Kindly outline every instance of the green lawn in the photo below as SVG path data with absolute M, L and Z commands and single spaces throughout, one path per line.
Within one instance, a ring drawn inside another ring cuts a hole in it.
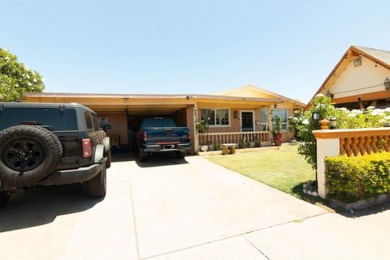
M 315 175 L 314 171 L 311 167 L 297 151 L 298 145 L 293 146 L 284 146 L 277 150 L 275 149 L 244 153 L 239 153 L 232 155 L 214 155 L 206 158 L 209 160 L 223 166 L 236 172 L 247 176 L 284 192 L 291 194 L 300 198 L 314 202 L 317 201 L 306 195 L 302 191 L 302 184 L 310 180 L 315 180 Z

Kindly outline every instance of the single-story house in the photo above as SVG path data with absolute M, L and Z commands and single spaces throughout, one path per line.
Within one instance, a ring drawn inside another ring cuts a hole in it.
M 52 102 L 56 103 L 69 102 L 76 102 L 89 107 L 98 113 L 99 117 L 107 119 L 112 125 L 109 135 L 111 136 L 112 144 L 115 149 L 132 151 L 134 147 L 134 135 L 139 129 L 140 122 L 143 118 L 161 116 L 173 118 L 179 126 L 186 126 L 190 128 L 193 142 L 191 152 L 197 152 L 202 144 L 215 145 L 234 142 L 239 143 L 242 139 L 257 145 L 272 145 L 270 134 L 272 127 L 272 118 L 277 115 L 281 117 L 285 143 L 290 140 L 292 135 L 288 130 L 288 118 L 296 110 L 301 110 L 305 107 L 303 103 L 265 90 L 254 86 L 249 85 L 213 95 L 193 94 L 167 94 L 163 95 L 157 94 L 153 95 L 139 94 L 112 94 L 48 93 L 24 93 L 23 102 Z M 208 126 L 208 133 L 198 133 L 195 125 L 203 120 Z
M 338 107 L 345 107 L 349 109 L 363 109 L 369 106 L 382 107 L 390 107 L 390 51 L 376 49 L 364 47 L 351 46 L 341 58 L 335 67 L 315 94 L 314 96 L 320 93 L 331 97 L 333 102 Z M 309 101 L 308 107 L 311 106 Z

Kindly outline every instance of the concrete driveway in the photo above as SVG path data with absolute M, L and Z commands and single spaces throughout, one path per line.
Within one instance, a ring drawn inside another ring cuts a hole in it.
M 0 259 L 192 259 L 330 259 L 388 259 L 390 255 L 388 244 L 390 225 L 390 205 L 385 206 L 359 216 L 343 216 L 305 202 L 209 162 L 203 158 L 194 156 L 181 160 L 170 158 L 155 158 L 142 164 L 132 160 L 113 163 L 108 172 L 108 194 L 104 200 L 89 200 L 80 187 L 48 187 L 43 189 L 20 192 L 11 198 L 8 206 L 0 211 Z

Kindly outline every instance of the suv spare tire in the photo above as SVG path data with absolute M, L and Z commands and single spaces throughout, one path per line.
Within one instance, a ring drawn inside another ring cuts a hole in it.
M 62 146 L 56 135 L 52 132 L 42 127 L 34 125 L 19 125 L 17 126 L 10 127 L 0 132 L 0 179 L 13 184 L 20 185 L 26 185 L 42 179 L 50 174 L 51 171 L 55 168 L 62 156 Z

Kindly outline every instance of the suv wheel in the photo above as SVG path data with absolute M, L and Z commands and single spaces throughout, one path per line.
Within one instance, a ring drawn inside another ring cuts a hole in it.
M 25 185 L 32 183 L 45 177 L 57 166 L 62 155 L 62 147 L 60 142 L 54 133 L 46 129 L 39 126 L 23 125 L 18 125 L 6 129 L 0 132 L 0 178 L 5 181 L 17 185 Z
M 106 163 L 106 167 L 107 169 L 111 167 L 112 157 L 112 155 L 111 146 L 107 153 L 106 157 L 107 157 Z
M 95 198 L 100 198 L 105 197 L 106 193 L 106 163 L 103 163 L 102 169 L 101 170 L 98 175 L 97 175 L 86 183 L 87 185 L 87 191 L 89 196 Z

